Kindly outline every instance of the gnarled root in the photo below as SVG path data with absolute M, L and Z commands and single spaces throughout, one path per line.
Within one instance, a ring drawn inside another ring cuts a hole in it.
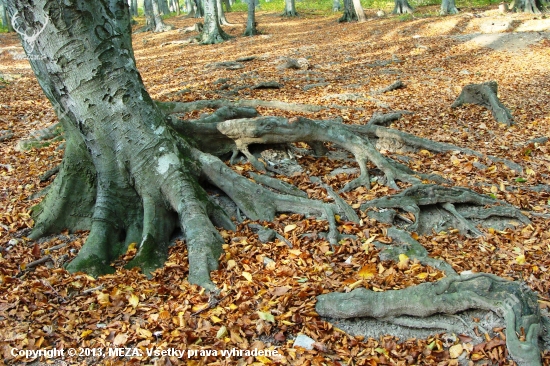
M 467 218 L 485 218 L 492 216 L 509 217 L 520 221 L 525 224 L 530 224 L 529 219 L 516 208 L 503 201 L 500 201 L 487 196 L 482 195 L 468 189 L 459 187 L 446 187 L 430 184 L 432 185 L 416 185 L 405 190 L 396 195 L 383 197 L 366 202 L 361 207 L 362 211 L 373 207 L 387 209 L 398 208 L 411 213 L 415 216 L 415 222 L 408 226 L 407 230 L 412 231 L 416 231 L 419 229 L 421 206 L 429 206 L 438 205 L 452 215 L 455 228 L 459 229 L 461 233 L 471 236 L 480 236 L 484 235 Z M 472 213 L 465 209 L 464 215 L 455 208 L 454 204 L 459 204 L 466 208 L 469 205 L 480 206 Z M 426 225 L 430 230 L 437 225 Z M 488 205 L 492 205 L 490 208 L 484 208 Z
M 540 365 L 540 354 L 537 342 L 539 334 L 541 317 L 536 295 L 530 290 L 518 283 L 505 280 L 490 274 L 479 273 L 448 277 L 434 283 L 426 283 L 400 290 L 393 290 L 381 292 L 374 292 L 363 288 L 357 289 L 349 293 L 331 293 L 317 296 L 316 310 L 321 316 L 333 318 L 345 318 L 366 317 L 392 319 L 404 315 L 425 318 L 438 313 L 455 314 L 470 309 L 481 309 L 494 312 L 505 319 L 507 324 L 507 346 L 512 358 L 519 363 L 526 365 Z M 524 328 L 528 336 L 525 342 L 519 340 L 516 332 L 520 334 Z

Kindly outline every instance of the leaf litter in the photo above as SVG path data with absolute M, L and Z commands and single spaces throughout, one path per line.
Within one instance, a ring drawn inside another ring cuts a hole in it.
M 448 343 L 443 334 L 426 339 L 401 339 L 383 334 L 377 339 L 350 336 L 320 318 L 315 311 L 315 295 L 364 287 L 377 291 L 397 289 L 443 278 L 444 273 L 401 255 L 398 262 L 380 260 L 373 241 L 392 242 L 385 234 L 387 226 L 361 215 L 361 225 L 339 221 L 339 231 L 357 236 L 333 247 L 318 234 L 328 229 L 328 222 L 298 215 L 280 215 L 272 222 L 258 222 L 278 233 L 293 245 L 277 240 L 263 244 L 245 222 L 234 232 L 221 231 L 226 242 L 218 270 L 211 275 L 221 292 L 217 299 L 187 282 L 188 260 L 184 241 L 175 240 L 166 263 L 150 280 L 137 271 L 121 268 L 135 253 L 135 246 L 115 262 L 117 273 L 95 279 L 85 274 L 68 274 L 61 266 L 73 258 L 86 239 L 87 232 L 63 233 L 34 242 L 25 239 L 32 225 L 30 208 L 39 201 L 32 196 L 49 184 L 39 177 L 60 163 L 63 154 L 60 141 L 26 151 L 18 148 L 18 141 L 56 122 L 55 114 L 39 87 L 26 60 L 13 58 L 13 52 L 1 51 L 0 131 L 14 134 L 0 145 L 1 208 L 0 230 L 0 353 L 9 365 L 31 361 L 10 355 L 11 349 L 136 347 L 140 349 L 277 349 L 280 356 L 231 359 L 209 356 L 186 360 L 188 365 L 279 364 L 301 365 L 440 364 L 455 364 L 462 353 L 468 360 L 508 364 L 504 333 L 496 329 L 497 336 L 475 346 L 461 334 Z M 243 26 L 226 28 L 236 38 L 216 46 L 160 45 L 183 37 L 177 30 L 159 34 L 135 34 L 133 40 L 138 67 L 153 98 L 168 101 L 187 101 L 226 97 L 226 89 L 216 87 L 222 78 L 235 97 L 337 106 L 310 114 L 316 119 L 342 117 L 346 123 L 364 124 L 375 111 L 408 110 L 414 112 L 393 123 L 393 128 L 512 160 L 525 167 L 522 175 L 491 161 L 454 152 L 441 154 L 404 152 L 412 169 L 441 174 L 455 183 L 504 200 L 541 216 L 532 216 L 533 225 L 500 231 L 490 229 L 484 238 L 470 239 L 451 231 L 416 237 L 433 257 L 445 259 L 457 271 L 486 272 L 524 282 L 538 293 L 542 310 L 550 308 L 549 277 L 550 256 L 549 191 L 532 189 L 550 183 L 549 144 L 540 137 L 549 136 L 549 40 L 541 39 L 518 53 L 492 50 L 461 41 L 464 30 L 477 31 L 465 15 L 400 22 L 397 18 L 383 18 L 355 24 L 336 24 L 336 17 L 321 18 L 308 15 L 292 20 L 260 12 L 257 20 L 264 35 L 242 38 Z M 307 174 L 319 176 L 336 191 L 356 176 L 352 173 L 328 174 L 338 168 L 356 167 L 355 163 L 323 158 L 300 157 L 304 172 L 280 178 L 303 189 L 311 199 L 331 200 L 324 189 L 311 183 Z M 518 124 L 508 129 L 498 125 L 486 109 L 471 104 L 454 110 L 449 107 L 465 84 L 498 80 L 500 99 L 511 109 Z M 171 355 L 160 358 L 134 357 L 96 359 L 90 356 L 66 359 L 72 364 L 176 364 L 181 361 Z M 354 207 L 367 200 L 396 192 L 375 183 L 370 191 L 360 187 L 341 196 Z M 278 69 L 275 62 L 281 57 L 304 58 L 309 65 L 307 69 Z M 208 69 L 208 64 L 253 56 L 240 70 Z M 1 34 L 0 47 L 22 51 L 14 34 Z M 398 78 L 407 87 L 371 97 L 371 93 L 393 83 Z M 315 341 L 311 350 L 292 346 L 300 334 Z M 194 19 L 174 18 L 166 20 L 181 29 L 193 24 Z M 255 89 L 250 87 L 265 82 L 278 82 L 280 89 Z M 259 107 L 260 113 L 290 116 L 294 113 Z M 244 23 L 243 13 L 228 13 L 231 22 Z M 253 169 L 248 163 L 234 167 L 240 175 Z M 335 101 L 330 95 L 351 95 L 359 96 Z M 550 353 L 544 352 L 543 364 L 550 365 Z M 520 14 L 517 21 L 532 21 Z

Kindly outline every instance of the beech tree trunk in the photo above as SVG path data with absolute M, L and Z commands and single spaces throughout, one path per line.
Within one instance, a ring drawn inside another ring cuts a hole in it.
M 220 21 L 218 13 L 218 0 L 204 0 L 204 26 L 203 31 L 201 35 L 201 44 L 213 44 L 220 43 L 228 39 L 229 39 L 229 35 L 224 32 L 220 25 Z
M 170 30 L 174 27 L 166 25 L 162 19 L 160 11 L 159 6 L 158 0 L 144 0 L 144 11 L 146 19 L 147 26 L 149 31 L 156 32 L 162 32 Z
M 356 12 L 355 7 L 353 3 L 353 0 L 345 0 L 343 1 L 344 7 L 344 11 L 342 16 L 339 20 L 339 22 L 349 22 L 356 21 L 358 20 L 358 16 Z
M 251 0 L 249 0 L 248 5 L 248 10 L 247 25 L 244 34 L 246 36 L 252 36 L 258 34 L 256 27 L 255 14 L 255 1 Z
M 366 17 L 363 9 L 361 5 L 360 0 L 352 0 L 354 9 L 357 16 L 357 18 L 359 22 L 362 22 L 366 21 Z
M 515 0 L 512 7 L 512 10 L 516 12 L 523 12 L 537 14 L 539 14 L 545 9 L 541 0 Z
M 191 282 L 212 287 L 208 272 L 215 268 L 223 240 L 208 217 L 206 194 L 197 183 L 198 172 L 190 153 L 191 147 L 183 140 L 176 144 L 165 124 L 165 117 L 149 96 L 136 69 L 130 34 L 130 14 L 126 0 L 85 1 L 69 3 L 50 0 L 9 2 L 9 14 L 19 13 L 28 33 L 45 27 L 32 46 L 23 41 L 26 54 L 37 53 L 44 57 L 28 57 L 44 93 L 62 116 L 61 122 L 66 133 L 67 146 L 61 169 L 48 196 L 34 211 L 36 224 L 31 237 L 35 238 L 67 228 L 91 230 L 88 238 L 78 255 L 67 267 L 71 271 L 85 271 L 93 275 L 114 272 L 109 263 L 126 249 L 130 242 L 139 243 L 139 251 L 130 266 L 141 266 L 146 274 L 162 265 L 166 256 L 169 237 L 177 221 L 187 234 L 189 254 L 205 260 L 203 264 L 191 263 L 189 278 Z M 81 17 L 85 13 L 97 15 L 93 17 Z
M 394 4 L 395 4 L 394 8 L 392 12 L 394 14 L 403 14 L 408 13 L 412 14 L 414 10 L 407 0 L 394 0 Z
M 137 0 L 131 0 L 130 4 L 131 14 L 131 15 L 135 17 L 139 15 L 138 12 L 138 5 Z
M 13 31 L 11 23 L 6 10 L 7 10 L 5 6 L 4 7 L 3 2 L 0 2 L 0 8 L 2 24 L 3 27 L 7 28 L 8 32 L 12 32 Z
M 456 14 L 458 13 L 458 9 L 456 7 L 455 0 L 442 0 L 442 2 L 440 12 L 441 15 L 447 15 Z
M 221 25 L 231 25 L 227 19 L 223 8 L 222 0 L 216 0 L 217 9 L 218 13 L 219 23 Z
M 285 9 L 283 15 L 284 16 L 286 16 L 293 17 L 298 15 L 296 11 L 295 4 L 295 0 L 285 0 Z M 256 1 L 254 0 L 248 0 L 254 2 Z

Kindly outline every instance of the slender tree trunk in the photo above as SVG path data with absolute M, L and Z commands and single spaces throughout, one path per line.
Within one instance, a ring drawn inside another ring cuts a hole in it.
M 218 13 L 219 23 L 221 25 L 231 25 L 227 19 L 225 15 L 224 8 L 223 10 L 222 0 L 216 0 L 217 9 Z
M 144 0 L 144 11 L 146 19 L 147 26 L 150 31 L 155 32 L 162 32 L 170 30 L 174 27 L 166 25 L 162 19 L 159 9 L 159 6 L 157 0 Z
M 344 11 L 342 16 L 339 20 L 339 22 L 348 22 L 357 21 L 358 17 L 353 4 L 353 0 L 345 0 L 343 1 L 344 7 Z
M 168 4 L 168 0 L 156 0 L 159 8 L 159 13 L 162 15 L 168 15 L 170 12 L 169 6 Z
M 333 0 L 333 11 L 336 12 L 340 11 L 341 6 L 340 5 L 340 0 Z
M 179 0 L 173 0 L 173 3 L 176 8 L 176 12 L 178 16 L 182 13 L 181 12 L 180 7 Z
M 295 4 L 295 0 L 285 0 L 285 10 L 283 14 L 283 16 L 286 16 L 293 17 L 298 15 L 296 11 Z M 248 0 L 253 2 L 256 0 Z
M 244 33 L 245 36 L 252 36 L 258 34 L 256 27 L 255 14 L 255 7 L 254 0 L 249 0 L 248 5 L 248 13 L 247 24 L 246 29 Z
M 131 14 L 133 17 L 137 17 L 139 15 L 138 12 L 138 4 L 137 0 L 131 0 L 130 4 Z
M 195 18 L 201 18 L 205 17 L 205 0 L 194 0 L 195 2 Z
M 223 4 L 225 5 L 225 11 L 227 12 L 231 12 L 232 10 L 231 5 L 232 7 L 230 0 L 223 0 Z
M 0 2 L 0 9 L 2 17 L 1 18 L 3 27 L 7 28 L 8 32 L 13 32 L 12 26 L 7 12 L 6 6 L 4 6 L 3 2 Z
M 456 14 L 458 13 L 458 9 L 456 7 L 455 0 L 442 0 L 442 2 L 440 12 L 441 15 L 445 15 Z
M 355 12 L 357 16 L 359 22 L 363 22 L 366 21 L 366 17 L 363 9 L 361 5 L 360 0 L 352 0 Z
M 223 30 L 220 25 L 218 14 L 217 0 L 206 0 L 204 3 L 204 26 L 203 31 L 201 37 L 201 44 L 211 44 L 220 43 L 230 38 Z
M 412 14 L 414 10 L 407 0 L 394 0 L 395 5 L 393 10 L 392 13 L 395 14 L 403 14 L 408 13 Z
M 139 243 L 138 253 L 129 266 L 141 266 L 146 273 L 162 265 L 167 255 L 168 241 L 177 221 L 185 232 L 190 261 L 189 281 L 213 289 L 208 272 L 213 269 L 220 254 L 223 240 L 208 218 L 206 207 L 206 194 L 197 183 L 198 171 L 192 165 L 191 148 L 183 139 L 177 143 L 166 124 L 165 116 L 148 95 L 136 67 L 130 36 L 130 14 L 127 0 L 80 1 L 76 2 L 49 0 L 10 1 L 7 8 L 10 15 L 17 13 L 20 18 L 18 24 L 28 34 L 37 34 L 36 39 L 23 41 L 23 46 L 44 93 L 56 108 L 66 134 L 66 150 L 62 166 L 52 189 L 35 213 L 35 227 L 30 237 L 36 238 L 63 228 L 89 229 L 90 233 L 85 244 L 67 268 L 71 271 L 84 271 L 93 275 L 114 272 L 109 263 L 124 251 L 131 242 Z M 94 14 L 88 18 L 81 14 Z

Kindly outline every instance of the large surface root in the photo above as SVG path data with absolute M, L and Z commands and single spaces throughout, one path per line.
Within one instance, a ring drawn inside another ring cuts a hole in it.
M 469 309 L 481 309 L 494 312 L 505 319 L 507 324 L 506 341 L 509 352 L 514 360 L 525 365 L 540 365 L 540 352 L 538 346 L 538 338 L 540 330 L 540 312 L 535 294 L 518 283 L 505 280 L 490 274 L 479 273 L 448 277 L 434 283 L 426 283 L 401 290 L 393 290 L 382 292 L 374 292 L 363 288 L 347 293 L 332 293 L 318 296 L 316 311 L 322 316 L 334 318 L 346 318 L 365 317 L 389 319 L 405 315 L 423 318 L 439 313 L 448 314 L 456 314 Z M 521 342 L 516 334 L 522 334 L 523 330 L 527 335 L 526 340 Z
M 404 211 L 411 213 L 415 216 L 415 221 L 406 228 L 410 231 L 419 231 L 421 207 L 426 206 L 440 205 L 441 209 L 446 211 L 454 218 L 451 222 L 462 234 L 475 237 L 483 235 L 469 219 L 480 218 L 487 218 L 491 216 L 505 217 L 519 221 L 525 224 L 530 224 L 529 219 L 514 207 L 506 203 L 461 187 L 446 187 L 433 184 L 429 185 L 417 185 L 409 188 L 396 195 L 384 197 L 366 202 L 361 207 L 362 211 L 370 208 L 387 209 L 399 208 Z M 428 233 L 439 225 L 433 221 L 423 225 Z M 396 213 L 392 215 L 386 215 L 387 220 L 381 220 L 392 224 Z M 480 206 L 473 213 L 465 206 Z M 463 214 L 455 208 L 455 204 L 462 205 L 461 211 L 469 211 Z

